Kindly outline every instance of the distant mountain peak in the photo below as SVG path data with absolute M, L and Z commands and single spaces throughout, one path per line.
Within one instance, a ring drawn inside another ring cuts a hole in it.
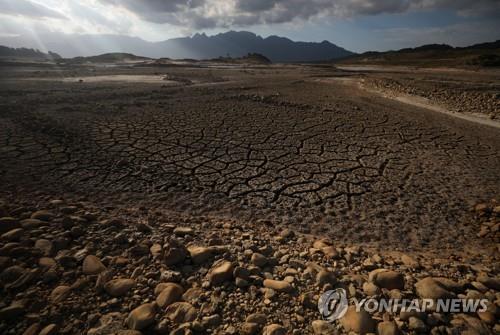
M 66 57 L 89 56 L 110 53 L 127 53 L 154 58 L 189 59 L 212 59 L 220 57 L 243 57 L 249 54 L 260 54 L 268 58 L 273 62 L 299 62 L 324 61 L 347 57 L 353 55 L 353 53 L 327 41 L 319 42 L 296 42 L 288 38 L 273 35 L 265 38 L 249 31 L 236 31 L 233 30 L 210 36 L 204 33 L 197 33 L 189 37 L 176 38 L 158 42 L 149 42 L 136 37 L 116 35 L 87 35 L 52 33 L 38 36 L 47 49 L 56 51 Z M 37 46 L 39 41 L 30 36 L 23 36 L 22 40 L 16 37 L 12 44 L 18 45 Z

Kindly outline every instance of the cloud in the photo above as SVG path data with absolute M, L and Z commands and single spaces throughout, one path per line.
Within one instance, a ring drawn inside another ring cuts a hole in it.
M 236 26 L 249 26 L 261 24 L 275 24 L 299 21 L 306 21 L 315 17 L 351 17 L 363 15 L 377 15 L 387 13 L 401 13 L 413 10 L 425 10 L 442 9 L 454 11 L 462 15 L 485 15 L 500 14 L 500 1 L 496 0 L 354 0 L 215 0 L 171 0 L 167 1 L 157 0 L 98 0 L 104 3 L 124 8 L 135 14 L 144 20 L 156 23 L 164 23 L 197 29 Z
M 32 1 L 24 0 L 2 0 L 0 3 L 0 14 L 31 17 L 32 18 L 48 18 L 65 19 L 66 17 L 60 13 L 47 7 Z

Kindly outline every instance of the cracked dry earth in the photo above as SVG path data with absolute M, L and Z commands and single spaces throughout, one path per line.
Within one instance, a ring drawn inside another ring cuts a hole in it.
M 292 334 L 381 333 L 487 334 L 498 331 L 498 254 L 500 208 L 495 200 L 500 190 L 500 129 L 479 125 L 372 95 L 342 82 L 347 73 L 329 67 L 278 65 L 266 67 L 205 68 L 201 67 L 121 67 L 3 68 L 0 83 L 0 248 L 0 333 L 13 334 L 237 334 Z M 344 286 L 351 297 L 427 297 L 426 285 L 450 296 L 470 298 L 485 297 L 491 302 L 484 314 L 442 315 L 438 313 L 354 315 L 332 325 L 319 320 L 316 304 L 319 295 L 327 289 Z M 397 284 L 377 283 L 370 271 L 386 271 Z M 127 82 L 78 79 L 91 77 L 126 76 Z M 157 80 L 138 80 L 149 76 L 170 78 L 167 84 Z
M 480 200 L 488 200 L 497 196 L 500 186 L 500 145 L 498 130 L 478 126 L 364 94 L 342 85 L 315 83 L 313 78 L 327 75 L 336 76 L 335 70 L 295 67 L 277 67 L 269 69 L 167 69 L 100 70 L 129 74 L 164 71 L 175 76 L 198 80 L 198 85 L 173 87 L 136 83 L 77 83 L 19 80 L 26 72 L 11 72 L 1 85 L 2 102 L 0 143 L 1 147 L 0 177 L 5 190 L 68 190 L 91 194 L 95 197 L 128 192 L 173 199 L 178 207 L 199 212 L 236 211 L 247 217 L 260 216 L 315 232 L 329 232 L 340 239 L 346 238 L 359 242 L 378 242 L 419 246 L 431 244 L 445 246 L 470 235 L 470 206 Z M 38 70 L 37 77 L 54 75 Z M 210 82 L 215 76 L 219 79 L 216 84 Z

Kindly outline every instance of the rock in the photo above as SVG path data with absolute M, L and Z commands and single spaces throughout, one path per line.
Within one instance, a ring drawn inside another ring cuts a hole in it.
M 25 312 L 25 308 L 23 304 L 19 302 L 13 302 L 12 304 L 8 306 L 1 309 L 0 310 L 0 320 L 3 321 L 8 321 L 16 318 L 24 314 Z
M 410 317 L 408 321 L 408 328 L 418 333 L 424 333 L 427 331 L 427 327 L 425 323 L 420 319 L 412 316 L 413 317 Z
M 77 226 L 73 227 L 72 227 L 70 231 L 71 236 L 76 239 L 77 238 L 82 236 L 86 233 L 85 232 L 81 227 Z
M 275 290 L 275 291 L 280 292 L 289 293 L 293 291 L 293 287 L 288 282 L 284 281 L 280 281 L 276 280 L 266 279 L 263 283 L 264 287 Z
M 57 325 L 54 323 L 51 324 L 43 328 L 38 335 L 53 335 L 57 334 Z
M 375 296 L 381 293 L 381 292 L 380 288 L 373 283 L 369 282 L 365 282 L 363 285 L 363 292 L 368 296 Z
M 3 217 L 1 218 L 0 219 L 0 234 L 3 234 L 11 230 L 16 229 L 21 227 L 20 223 L 19 222 L 16 218 L 10 217 Z
M 47 222 L 36 219 L 32 219 L 28 218 L 29 219 L 25 219 L 20 222 L 21 227 L 27 230 L 36 229 L 42 226 L 45 226 L 49 224 Z
M 175 302 L 179 301 L 182 297 L 184 290 L 180 285 L 173 283 L 166 283 L 166 285 L 160 293 L 156 299 L 156 301 L 157 305 L 161 308 L 166 307 L 170 305 Z
M 152 232 L 152 228 L 148 225 L 144 223 L 140 222 L 135 224 L 136 228 L 139 232 L 146 233 L 150 233 Z
M 193 288 L 189 288 L 182 296 L 182 300 L 186 301 L 187 302 L 191 302 L 193 303 L 198 300 L 203 293 L 203 291 L 201 288 L 197 287 L 191 287 Z
M 500 278 L 495 278 L 489 277 L 485 274 L 482 274 L 477 277 L 477 281 L 481 283 L 487 287 L 494 290 L 499 291 L 500 291 Z
M 194 230 L 192 228 L 188 227 L 176 227 L 173 232 L 175 235 L 183 237 L 184 236 L 188 235 L 192 235 L 194 232 Z
M 435 281 L 446 289 L 453 292 L 458 293 L 462 292 L 464 289 L 464 285 L 460 283 L 454 281 L 447 278 L 441 277 L 433 277 L 434 282 Z
M 74 206 L 63 206 L 65 207 L 61 207 L 60 210 L 62 213 L 68 215 L 76 213 L 78 211 L 78 207 Z
M 261 268 L 267 265 L 268 264 L 268 260 L 267 257 L 259 253 L 253 253 L 251 259 L 251 263 L 256 266 Z
M 413 269 L 417 269 L 420 268 L 420 263 L 409 255 L 403 254 L 401 257 L 401 262 L 406 266 Z
M 500 314 L 500 308 L 496 306 L 498 305 L 495 303 L 491 302 L 487 302 L 486 305 L 486 310 L 484 311 L 478 311 L 477 314 L 480 319 L 485 323 L 491 325 L 493 325 L 497 323 L 497 318 Z
M 234 268 L 231 262 L 227 261 L 220 261 L 215 263 L 208 273 L 207 277 L 211 285 L 216 286 L 221 285 L 223 282 L 231 280 L 233 277 L 233 272 Z
M 58 286 L 52 291 L 50 295 L 50 299 L 52 303 L 59 303 L 65 300 L 71 293 L 71 287 L 67 286 Z
M 189 303 L 185 302 L 175 302 L 167 307 L 165 314 L 172 322 L 179 324 L 194 321 L 197 316 L 197 312 L 195 308 Z
M 146 303 L 132 310 L 127 318 L 126 322 L 129 328 L 133 330 L 140 330 L 146 328 L 154 322 L 156 313 L 154 305 L 150 303 Z
M 450 292 L 441 284 L 435 281 L 432 277 L 427 277 L 422 279 L 415 284 L 415 288 L 418 296 L 424 299 L 450 299 L 455 298 L 455 294 Z
M 40 250 L 44 256 L 51 256 L 54 251 L 54 247 L 52 242 L 48 240 L 44 239 L 38 239 L 35 243 L 35 248 L 36 248 Z
M 53 258 L 43 257 L 41 259 L 40 257 L 38 264 L 40 267 L 47 268 L 55 268 L 57 267 L 57 263 L 56 262 Z
M 375 322 L 369 314 L 362 308 L 358 313 L 355 306 L 349 306 L 347 310 L 345 315 L 341 318 L 340 322 L 343 327 L 347 332 L 352 331 L 361 334 L 373 333 L 375 330 Z
M 409 321 L 410 317 L 415 317 L 425 321 L 427 314 L 424 312 L 414 310 L 404 311 L 406 310 L 401 310 L 399 314 L 399 318 L 400 320 L 405 322 Z
M 307 292 L 300 295 L 299 299 L 303 307 L 313 310 L 317 310 L 318 307 L 317 302 L 318 304 L 317 299 L 315 296 L 314 292 Z
M 161 256 L 162 250 L 162 246 L 159 244 L 155 243 L 150 247 L 150 251 L 151 255 L 155 258 L 159 258 Z
M 123 313 L 113 312 L 104 315 L 100 317 L 96 324 L 93 324 L 91 330 L 90 328 L 86 335 L 100 335 L 117 334 L 121 334 L 120 332 L 123 328 L 124 317 Z
M 17 279 L 23 276 L 26 272 L 26 271 L 23 267 L 16 265 L 14 265 L 7 268 L 1 272 L 0 277 L 0 281 L 3 283 L 11 283 L 15 281 Z
M 181 243 L 174 239 L 169 242 L 168 248 L 166 248 L 163 259 L 164 263 L 168 266 L 173 266 L 178 264 L 184 262 L 184 261 L 188 255 L 188 251 L 187 250 Z
M 332 246 L 328 246 L 321 249 L 321 250 L 325 256 L 329 259 L 336 259 L 340 256 L 336 248 Z
M 195 246 L 190 246 L 192 247 L 188 247 L 188 250 L 191 258 L 194 264 L 202 264 L 208 261 L 213 255 L 212 250 L 211 248 Z
M 237 278 L 241 278 L 247 280 L 249 280 L 251 275 L 250 271 L 244 267 L 236 266 L 233 272 L 233 276 Z
M 48 211 L 44 210 L 34 212 L 31 216 L 31 219 L 35 219 L 43 221 L 48 221 L 52 220 L 55 216 L 54 214 Z
M 257 335 L 262 327 L 258 324 L 254 323 L 244 322 L 241 326 L 240 333 L 243 335 Z
M 322 270 L 317 273 L 316 278 L 316 282 L 319 287 L 322 287 L 327 284 L 334 285 L 338 282 L 334 273 L 326 270 Z
M 83 273 L 89 275 L 95 275 L 100 273 L 107 269 L 106 268 L 102 263 L 98 257 L 91 255 L 87 255 L 89 256 L 86 256 L 83 262 Z
M 333 335 L 338 333 L 333 325 L 333 324 L 323 320 L 316 320 L 312 322 L 313 333 L 316 335 Z
M 466 327 L 465 331 L 461 332 L 461 334 L 491 334 L 491 333 L 487 327 L 483 322 L 477 318 L 469 315 L 463 314 L 457 314 L 453 320 L 451 322 L 453 325 L 454 321 L 461 321 L 462 324 Z
M 265 327 L 264 327 L 262 335 L 286 335 L 287 333 L 287 329 L 282 326 L 278 324 L 271 324 Z
M 110 295 L 114 297 L 119 297 L 127 294 L 131 289 L 135 287 L 136 283 L 136 281 L 132 279 L 115 279 L 108 282 L 104 285 L 104 290 Z
M 326 239 L 319 239 L 321 240 L 316 240 L 313 244 L 313 248 L 321 250 L 322 249 L 326 247 L 328 247 L 332 246 L 332 242 L 330 240 Z
M 215 314 L 214 315 L 208 316 L 202 318 L 202 324 L 204 328 L 215 328 L 222 324 L 222 320 L 220 316 L 221 315 Z
M 399 330 L 395 322 L 391 321 L 383 321 L 378 324 L 377 329 L 377 334 L 380 335 L 396 335 L 400 334 Z
M 250 283 L 246 280 L 239 277 L 238 276 L 235 280 L 235 285 L 240 288 L 244 288 L 250 286 Z
M 383 269 L 377 269 L 369 272 L 369 281 L 374 283 L 376 286 L 390 290 L 396 289 L 400 290 L 404 290 L 404 276 L 397 272 L 389 270 Z
M 41 327 L 40 323 L 34 323 L 24 331 L 22 335 L 38 335 L 40 331 L 40 327 Z
M 254 323 L 263 326 L 265 325 L 267 321 L 267 317 L 265 314 L 261 313 L 253 313 L 255 314 L 250 314 L 245 320 L 245 322 L 250 323 Z
M 57 334 L 58 328 L 56 324 L 49 324 L 40 331 L 39 335 L 53 335 Z
M 20 240 L 24 234 L 25 230 L 22 228 L 15 228 L 17 229 L 13 229 L 1 235 L 1 238 L 4 240 L 12 242 Z

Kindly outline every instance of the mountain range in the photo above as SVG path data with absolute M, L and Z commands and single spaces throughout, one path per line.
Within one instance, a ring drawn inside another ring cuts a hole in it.
M 342 64 L 387 65 L 418 66 L 428 67 L 445 66 L 467 66 L 496 67 L 500 67 L 500 40 L 493 42 L 482 43 L 464 47 L 455 47 L 445 44 L 430 44 L 412 48 L 401 49 L 396 51 L 378 52 L 371 51 L 341 59 L 338 62 Z
M 45 53 L 38 50 L 25 48 L 11 48 L 4 46 L 0 46 L 0 58 L 8 58 L 23 59 L 46 60 L 56 60 L 61 59 L 61 56 L 56 53 L 51 52 Z
M 355 54 L 327 41 L 319 42 L 296 42 L 284 37 L 272 36 L 264 38 L 253 33 L 244 31 L 230 31 L 212 36 L 204 34 L 196 34 L 190 37 L 176 38 L 158 42 L 149 42 L 136 37 L 113 35 L 72 35 L 55 33 L 40 35 L 35 37 L 21 36 L 2 38 L 1 43 L 14 47 L 29 46 L 44 50 L 50 50 L 57 53 L 66 58 L 81 56 L 89 56 L 113 52 L 130 53 L 137 55 L 154 58 L 193 59 L 210 59 L 220 57 L 241 57 L 251 53 L 260 53 L 274 62 L 293 62 L 334 60 Z M 39 42 L 43 40 L 43 46 Z

